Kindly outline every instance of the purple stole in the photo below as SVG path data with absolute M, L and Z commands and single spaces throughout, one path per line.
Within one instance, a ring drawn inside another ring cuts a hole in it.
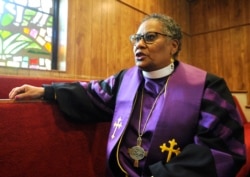
M 206 76 L 206 72 L 192 66 L 180 62 L 170 77 L 168 82 L 166 98 L 164 99 L 159 99 L 158 104 L 162 104 L 163 108 L 161 112 L 153 112 L 152 117 L 159 117 L 151 142 L 147 157 L 146 166 L 153 163 L 163 160 L 163 154 L 159 148 L 163 143 L 167 143 L 174 138 L 181 150 L 188 144 L 193 143 L 193 138 L 198 122 L 199 113 L 205 81 Z M 138 89 L 143 77 L 138 67 L 133 67 L 126 72 L 121 83 L 117 97 L 115 111 L 108 139 L 107 156 L 109 157 L 113 149 L 126 129 L 130 116 L 132 112 L 133 102 Z

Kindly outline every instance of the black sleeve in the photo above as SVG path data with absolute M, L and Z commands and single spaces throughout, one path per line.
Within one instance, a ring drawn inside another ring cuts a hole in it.
M 60 83 L 54 83 L 50 85 L 42 85 L 45 89 L 44 100 L 53 101 L 53 100 L 57 102 L 61 111 L 71 120 L 81 122 L 106 122 L 112 120 L 113 113 L 115 106 L 116 97 L 121 81 L 126 70 L 123 70 L 118 73 L 104 80 L 88 82 Z
M 110 121 L 112 117 L 112 113 L 103 110 L 98 108 L 93 102 L 87 94 L 86 90 L 85 90 L 79 82 L 74 82 L 76 83 L 58 83 L 50 85 L 44 85 L 45 91 L 44 99 L 47 100 L 56 100 L 58 104 L 61 111 L 71 120 L 79 122 L 101 122 Z

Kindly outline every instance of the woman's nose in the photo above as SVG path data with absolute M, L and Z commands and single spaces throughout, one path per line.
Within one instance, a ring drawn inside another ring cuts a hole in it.
M 135 49 L 138 48 L 145 48 L 146 46 L 146 44 L 142 36 L 140 39 L 140 40 L 137 41 L 134 45 Z

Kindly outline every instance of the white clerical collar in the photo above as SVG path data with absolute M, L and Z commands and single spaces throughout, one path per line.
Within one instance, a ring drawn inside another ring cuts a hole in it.
M 171 74 L 174 70 L 174 63 L 172 63 L 167 66 L 161 69 L 154 71 L 148 72 L 146 71 L 142 71 L 144 77 L 152 79 L 162 78 L 167 76 Z

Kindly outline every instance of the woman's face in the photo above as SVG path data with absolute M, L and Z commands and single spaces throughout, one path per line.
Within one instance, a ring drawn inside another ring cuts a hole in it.
M 174 40 L 173 40 L 166 36 L 158 34 L 155 41 L 153 43 L 147 44 L 145 43 L 143 39 L 141 39 L 136 43 L 134 45 L 133 50 L 135 57 L 135 64 L 143 70 L 148 72 L 160 69 L 170 64 L 170 58 L 171 60 L 173 54 L 177 51 L 178 45 L 178 43 Z M 154 32 L 163 33 L 163 29 L 162 24 L 160 21 L 153 19 L 149 19 L 141 24 L 136 34 L 140 34 L 142 35 L 148 32 Z

